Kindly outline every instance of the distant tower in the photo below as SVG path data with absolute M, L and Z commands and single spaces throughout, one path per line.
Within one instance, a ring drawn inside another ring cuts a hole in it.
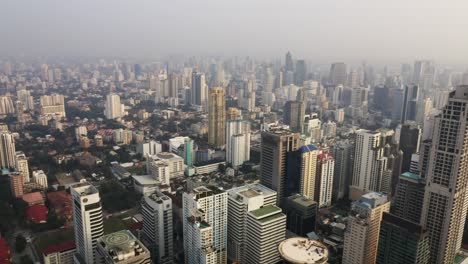
M 76 249 L 75 259 L 75 263 L 83 264 L 90 263 L 100 263 L 96 250 L 97 243 L 97 239 L 103 236 L 104 232 L 101 202 L 98 190 L 94 186 L 87 182 L 81 182 L 71 186 L 71 192 L 73 200 L 73 212 Z
M 298 101 L 287 101 L 285 105 L 284 112 L 284 123 L 288 125 L 292 131 L 302 133 L 303 128 L 304 124 L 305 106 L 304 102 Z
M 124 110 L 120 100 L 120 96 L 116 94 L 108 94 L 106 98 L 106 103 L 104 113 L 107 119 L 115 119 L 120 118 L 123 116 L 123 112 Z
M 172 200 L 166 195 L 158 191 L 157 191 L 147 196 L 145 196 L 142 201 L 142 208 L 141 210 L 143 217 L 142 239 L 150 250 L 156 263 L 167 264 L 172 264 L 174 252 L 173 249 L 173 241 Z
M 467 129 L 468 107 L 468 86 L 458 86 L 455 91 L 450 92 L 448 103 L 441 114 L 436 117 L 433 129 L 433 136 L 427 172 L 427 178 L 421 224 L 427 228 L 429 232 L 430 241 L 431 263 L 453 263 L 456 254 L 461 245 L 468 204 L 467 196 L 468 174 L 467 168 L 468 164 L 468 157 L 466 153 L 468 149 Z
M 351 213 L 348 219 L 346 231 L 344 238 L 344 244 L 342 264 L 367 263 L 375 263 L 378 247 L 380 225 L 383 213 L 389 211 L 390 207 L 390 203 L 387 199 L 387 196 L 379 193 L 371 192 L 364 195 L 358 200 L 353 202 L 351 208 Z
M 278 128 L 266 132 L 262 132 L 261 138 L 262 142 L 261 147 L 262 147 L 261 164 L 261 183 L 267 187 L 276 191 L 278 195 L 277 203 L 280 204 L 285 195 L 287 171 L 287 156 L 289 152 L 298 150 L 300 146 L 300 134 L 296 133 L 293 133 L 289 130 Z
M 211 89 L 209 97 L 209 119 L 208 140 L 209 144 L 218 147 L 225 145 L 226 141 L 225 137 L 226 115 L 226 111 L 225 107 L 226 101 L 224 90 L 222 87 L 215 87 Z
M 332 157 L 330 153 L 320 153 L 317 158 L 317 166 L 316 185 L 315 200 L 319 202 L 319 207 L 330 206 L 332 201 L 333 184 L 334 176 L 334 171 L 335 161 L 333 157 Z
M 295 85 L 299 86 L 303 86 L 306 79 L 307 69 L 306 64 L 304 60 L 297 60 L 296 65 L 294 80 Z
M 183 194 L 183 228 L 185 257 L 186 259 L 185 263 L 196 264 L 227 263 L 227 226 L 228 204 L 227 193 L 214 186 L 202 186 L 194 189 L 192 192 Z
M 286 184 L 285 197 L 295 193 L 299 193 L 303 196 L 314 199 L 315 197 L 315 190 L 317 182 L 317 163 L 318 149 L 312 144 L 300 147 L 297 151 L 292 151 L 287 154 L 287 179 L 285 183 Z
M 347 73 L 346 64 L 341 62 L 337 63 L 334 63 L 331 65 L 329 77 L 331 85 L 345 85 L 347 82 Z
M 13 172 L 9 174 L 10 184 L 11 193 L 13 197 L 17 198 L 21 198 L 23 194 L 23 189 L 24 183 L 23 181 L 24 179 L 22 174 L 18 172 Z
M 248 121 L 238 120 L 231 120 L 226 123 L 226 161 L 230 163 L 234 167 L 242 165 L 246 161 L 250 160 L 250 124 Z
M 205 79 L 205 74 L 201 73 L 194 71 L 193 70 L 192 75 L 191 100 L 190 101 L 192 105 L 196 105 L 201 107 L 205 109 L 206 111 L 207 102 L 208 90 Z
M 24 180 L 23 181 L 24 183 L 28 183 L 30 180 L 30 175 L 29 171 L 28 160 L 24 153 L 21 151 L 17 151 L 16 154 L 16 166 L 15 164 L 16 171 L 20 172 L 23 176 Z
M 3 131 L 5 132 L 0 132 L 0 163 L 3 169 L 4 168 L 15 168 L 16 166 L 16 155 L 15 142 L 13 136 L 10 132 L 7 132 Z
M 414 123 L 406 123 L 401 126 L 399 142 L 400 148 L 403 153 L 402 168 L 401 173 L 408 172 L 410 169 L 411 159 L 412 155 L 418 152 L 420 147 L 421 136 L 421 132 L 422 132 L 421 128 L 418 124 Z
M 335 159 L 334 179 L 333 184 L 333 199 L 334 201 L 342 199 L 349 196 L 349 186 L 351 181 L 350 176 L 352 173 L 353 167 L 354 145 L 349 142 L 344 142 L 339 142 L 333 146 L 332 155 Z
M 402 124 L 406 122 L 407 120 L 416 121 L 417 118 L 416 118 L 419 94 L 419 87 L 416 85 L 407 85 L 405 88 L 404 92 L 403 105 L 401 121 Z
M 288 51 L 285 57 L 285 71 L 288 72 L 288 71 L 293 72 L 294 70 L 294 64 L 292 56 L 292 54 Z

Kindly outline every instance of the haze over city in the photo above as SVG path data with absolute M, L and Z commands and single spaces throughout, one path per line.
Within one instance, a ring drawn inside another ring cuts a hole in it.
M 403 0 L 385 1 L 361 0 L 357 1 L 343 0 L 331 0 L 327 1 L 307 0 L 282 1 L 276 0 L 257 0 L 221 1 L 217 0 L 135 1 L 108 0 L 100 1 L 61 1 L 57 0 L 31 1 L 3 1 L 0 10 L 0 35 L 2 39 L 0 46 L 0 55 L 55 56 L 110 56 L 140 58 L 160 57 L 174 54 L 193 55 L 237 55 L 268 58 L 281 56 L 288 49 L 298 56 L 321 63 L 336 61 L 359 62 L 366 60 L 378 63 L 394 63 L 419 59 L 430 59 L 442 63 L 459 64 L 468 59 L 467 11 L 468 3 L 462 0 L 446 1 Z

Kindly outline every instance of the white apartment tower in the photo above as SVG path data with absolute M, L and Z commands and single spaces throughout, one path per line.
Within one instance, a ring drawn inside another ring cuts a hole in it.
M 227 225 L 228 203 L 227 193 L 216 187 L 212 186 L 203 186 L 194 188 L 192 192 L 183 194 L 183 228 L 185 257 L 186 259 L 185 263 L 190 264 L 202 264 L 206 263 L 215 264 L 225 264 L 227 261 Z
M 16 164 L 16 155 L 15 142 L 13 136 L 10 132 L 4 131 L 0 133 L 0 164 L 2 168 L 15 168 Z
M 430 150 L 424 201 L 421 220 L 421 225 L 429 230 L 430 243 L 431 263 L 453 263 L 455 255 L 461 246 L 468 204 L 468 154 L 468 131 L 467 127 L 468 117 L 468 86 L 464 85 L 458 87 L 450 93 L 448 102 L 440 115 L 435 118 L 433 130 L 432 146 Z
M 15 158 L 16 166 L 15 164 L 16 171 L 20 172 L 22 174 L 24 183 L 28 183 L 30 180 L 30 175 L 29 171 L 28 160 L 25 154 L 21 151 L 17 151 L 16 154 L 16 160 Z
M 242 263 L 251 264 L 264 264 L 277 263 L 281 260 L 279 255 L 278 246 L 286 237 L 286 215 L 282 213 L 282 209 L 274 205 L 267 205 L 263 207 L 249 212 L 246 219 L 245 240 L 245 248 Z
M 120 96 L 116 94 L 108 94 L 106 98 L 106 101 L 104 113 L 107 119 L 114 119 L 121 118 L 124 114 L 124 107 L 120 100 Z
M 152 253 L 153 259 L 156 263 L 167 264 L 173 264 L 173 233 L 172 210 L 172 200 L 166 195 L 159 191 L 157 191 L 143 198 L 141 212 L 143 217 L 142 240 Z
M 351 208 L 351 213 L 348 219 L 347 226 L 344 238 L 344 246 L 342 264 L 360 264 L 375 263 L 378 246 L 380 227 L 383 212 L 389 212 L 390 206 L 387 196 L 380 193 L 371 192 L 364 195 L 358 200 L 353 202 Z
M 76 246 L 75 263 L 79 264 L 90 263 L 98 263 L 98 257 L 96 253 L 97 239 L 103 236 L 104 232 L 101 202 L 98 190 L 88 182 L 84 181 L 74 185 L 70 188 L 73 200 L 73 214 L 74 220 L 75 240 Z
M 248 121 L 240 120 L 229 120 L 226 124 L 226 161 L 232 164 L 233 167 L 239 166 L 250 159 L 250 124 Z
M 309 198 L 314 199 L 315 195 L 316 184 L 317 164 L 318 149 L 313 145 L 309 145 L 303 146 L 299 149 L 300 155 L 300 194 Z
M 320 207 L 330 206 L 332 202 L 333 185 L 335 160 L 330 153 L 320 153 L 317 158 L 317 188 L 316 193 L 319 195 L 317 200 Z
M 227 237 L 228 258 L 231 263 L 235 261 L 243 263 L 244 250 L 246 230 L 246 221 L 247 213 L 251 211 L 256 210 L 264 206 L 271 205 L 276 205 L 276 192 L 260 184 L 251 184 L 231 189 L 227 191 L 228 195 L 228 239 Z

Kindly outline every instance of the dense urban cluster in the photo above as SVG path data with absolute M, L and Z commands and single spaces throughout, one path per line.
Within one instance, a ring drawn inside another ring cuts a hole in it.
M 465 69 L 447 68 L 426 59 L 394 66 L 365 64 L 350 65 L 340 62 L 322 65 L 293 57 L 289 51 L 284 59 L 260 60 L 247 57 L 169 57 L 159 61 L 138 61 L 129 59 L 13 58 L 0 60 L 0 263 L 38 263 L 53 264 L 129 263 L 245 264 L 304 263 L 385 264 L 468 263 L 468 235 L 464 235 L 468 203 L 468 74 Z

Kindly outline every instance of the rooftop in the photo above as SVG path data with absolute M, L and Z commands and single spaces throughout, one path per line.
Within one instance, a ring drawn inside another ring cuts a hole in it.
M 84 181 L 73 185 L 71 187 L 73 190 L 81 196 L 84 196 L 92 194 L 98 193 L 98 189 L 88 182 Z
M 317 150 L 317 147 L 311 144 L 305 146 L 303 146 L 300 148 L 300 152 L 303 153 Z
M 273 205 L 268 205 L 252 211 L 249 213 L 252 214 L 255 218 L 259 219 L 273 215 L 282 212 L 281 208 L 278 207 Z
M 422 179 L 420 175 L 409 172 L 406 172 L 402 173 L 400 177 L 406 178 L 411 180 L 418 181 L 422 180 Z
M 328 250 L 325 245 L 318 241 L 306 238 L 296 237 L 294 238 L 290 238 L 280 243 L 279 248 L 280 256 L 287 261 L 291 263 L 312 264 L 321 264 L 327 263 L 328 259 Z
M 148 250 L 130 231 L 126 230 L 115 232 L 104 236 L 98 239 L 99 246 L 104 250 L 108 257 L 111 257 L 114 263 L 126 261 L 131 258 L 136 258 L 144 254 L 149 254 Z
M 317 204 L 318 203 L 313 200 L 314 199 L 308 198 L 299 194 L 298 194 L 291 196 L 287 197 L 288 200 L 293 201 L 298 204 L 302 206 L 307 207 L 316 206 Z
M 195 199 L 199 199 L 208 197 L 214 195 L 219 194 L 224 192 L 223 190 L 215 186 L 207 185 L 209 186 L 201 186 L 194 189 L 193 188 L 192 195 L 193 193 L 195 195 Z

